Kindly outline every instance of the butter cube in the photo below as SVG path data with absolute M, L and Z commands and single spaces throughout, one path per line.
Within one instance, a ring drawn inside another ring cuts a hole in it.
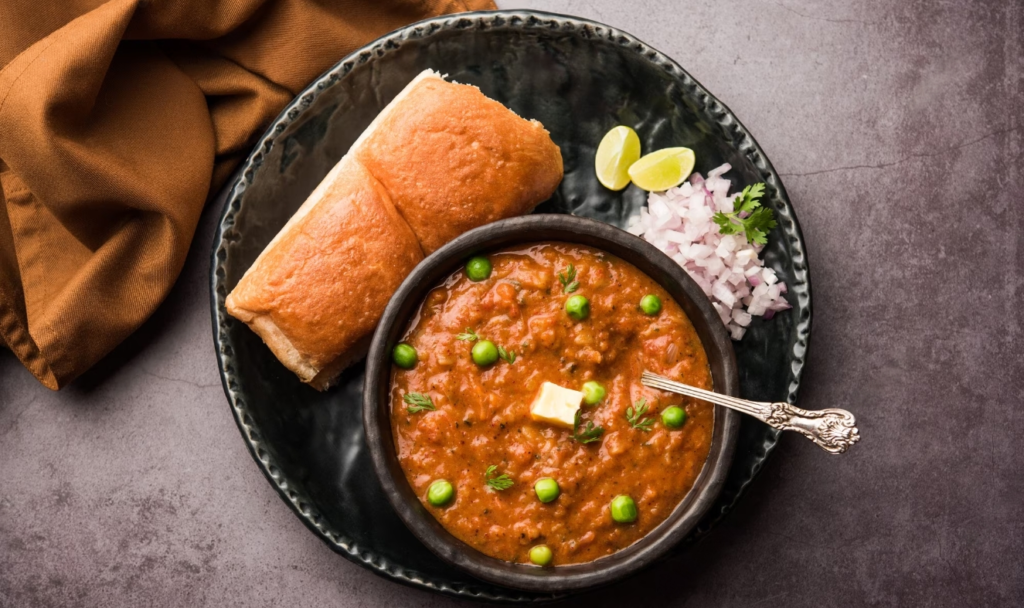
M 572 429 L 574 425 L 575 414 L 580 407 L 584 396 L 582 392 L 565 388 L 550 382 L 544 382 L 530 407 L 531 417 L 536 420 Z

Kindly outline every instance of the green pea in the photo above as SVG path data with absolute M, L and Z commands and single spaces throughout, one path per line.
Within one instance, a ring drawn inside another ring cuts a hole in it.
M 568 315 L 573 319 L 577 321 L 585 320 L 590 315 L 590 307 L 588 299 L 581 295 L 575 295 L 567 298 L 565 305 L 565 309 Z
M 586 405 L 596 405 L 604 399 L 606 395 L 606 390 L 601 384 L 595 381 L 588 381 L 582 385 L 582 391 L 584 394 L 583 400 Z
M 399 343 L 394 347 L 392 355 L 393 360 L 396 365 L 404 369 L 412 369 L 418 361 L 418 354 L 415 348 L 406 343 Z
M 636 521 L 638 514 L 636 505 L 632 498 L 626 495 L 618 495 L 610 502 L 610 509 L 613 521 L 620 523 L 632 523 Z
M 549 503 L 555 500 L 560 495 L 560 487 L 556 480 L 552 478 L 540 478 L 535 484 L 534 488 L 538 499 L 543 503 Z
M 486 257 L 478 256 L 470 259 L 467 263 L 465 269 L 468 278 L 472 281 L 477 282 L 485 280 L 490 277 L 492 270 L 492 264 Z
M 498 357 L 498 350 L 494 343 L 488 340 L 479 340 L 473 346 L 471 352 L 472 359 L 477 365 L 482 367 L 490 365 L 497 361 Z
M 640 309 L 647 315 L 652 316 L 656 315 L 660 312 L 662 305 L 660 298 L 656 295 L 652 294 L 648 294 L 643 297 L 640 302 Z
M 532 563 L 539 566 L 546 566 L 550 564 L 553 558 L 553 554 L 550 548 L 545 545 L 538 545 L 531 548 L 529 552 L 529 558 Z
M 447 480 L 439 479 L 432 482 L 428 489 L 427 496 L 428 501 L 431 505 L 440 507 L 450 502 L 454 494 L 454 488 Z
M 687 418 L 687 414 L 685 410 L 677 406 L 672 406 L 665 409 L 662 413 L 662 423 L 668 428 L 677 429 L 683 426 Z

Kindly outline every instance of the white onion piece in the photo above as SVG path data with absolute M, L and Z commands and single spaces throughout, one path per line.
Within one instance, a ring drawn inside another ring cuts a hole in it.
M 707 179 L 696 173 L 680 186 L 661 193 L 650 192 L 647 208 L 631 221 L 628 232 L 643 238 L 663 251 L 685 269 L 711 300 L 722 321 L 727 327 L 733 340 L 741 340 L 754 315 L 770 319 L 776 312 L 792 308 L 783 296 L 787 293 L 786 283 L 780 281 L 772 268 L 765 268 L 758 255 L 762 247 L 748 243 L 744 235 L 722 235 L 712 219 L 714 212 L 732 212 L 737 194 L 728 195 L 731 182 L 721 176 L 732 168 L 725 164 L 708 173 Z

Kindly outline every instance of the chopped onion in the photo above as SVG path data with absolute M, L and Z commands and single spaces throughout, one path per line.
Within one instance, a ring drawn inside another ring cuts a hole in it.
M 761 246 L 750 244 L 743 235 L 722 235 L 712 216 L 717 212 L 732 212 L 737 194 L 728 195 L 731 182 L 721 176 L 732 168 L 725 164 L 708 173 L 706 178 L 696 173 L 680 186 L 661 193 L 650 192 L 647 208 L 631 221 L 628 231 L 647 240 L 671 257 L 686 270 L 709 298 L 734 340 L 741 340 L 754 315 L 770 319 L 777 312 L 791 308 L 784 296 L 787 292 L 786 284 L 781 282 L 773 269 L 765 267 L 759 256 Z

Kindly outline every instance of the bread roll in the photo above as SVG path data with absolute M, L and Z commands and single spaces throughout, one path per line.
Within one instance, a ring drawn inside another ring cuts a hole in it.
M 264 340 L 276 357 L 302 380 L 323 391 L 343 369 L 363 356 L 386 304 L 404 278 L 425 256 L 465 231 L 496 220 L 527 213 L 552 194 L 562 177 L 561 153 L 540 123 L 525 120 L 470 86 L 447 82 L 429 69 L 415 78 L 377 117 L 255 261 L 226 299 L 227 312 L 245 323 Z
M 523 120 L 500 103 L 486 97 L 475 87 L 447 82 L 433 74 L 420 78 L 407 88 L 400 111 L 386 113 L 359 143 L 353 153 L 386 187 L 396 207 L 417 235 L 425 253 L 429 254 L 468 230 L 501 219 L 525 214 L 550 196 L 561 180 L 563 169 L 560 152 L 540 122 Z
M 258 333 L 278 359 L 304 381 L 323 391 L 349 363 L 364 355 L 372 333 L 388 301 L 403 279 L 424 257 L 415 235 L 398 214 L 380 183 L 355 160 L 347 156 L 331 172 L 310 199 L 318 202 L 295 217 L 253 264 L 226 299 L 226 310 Z

